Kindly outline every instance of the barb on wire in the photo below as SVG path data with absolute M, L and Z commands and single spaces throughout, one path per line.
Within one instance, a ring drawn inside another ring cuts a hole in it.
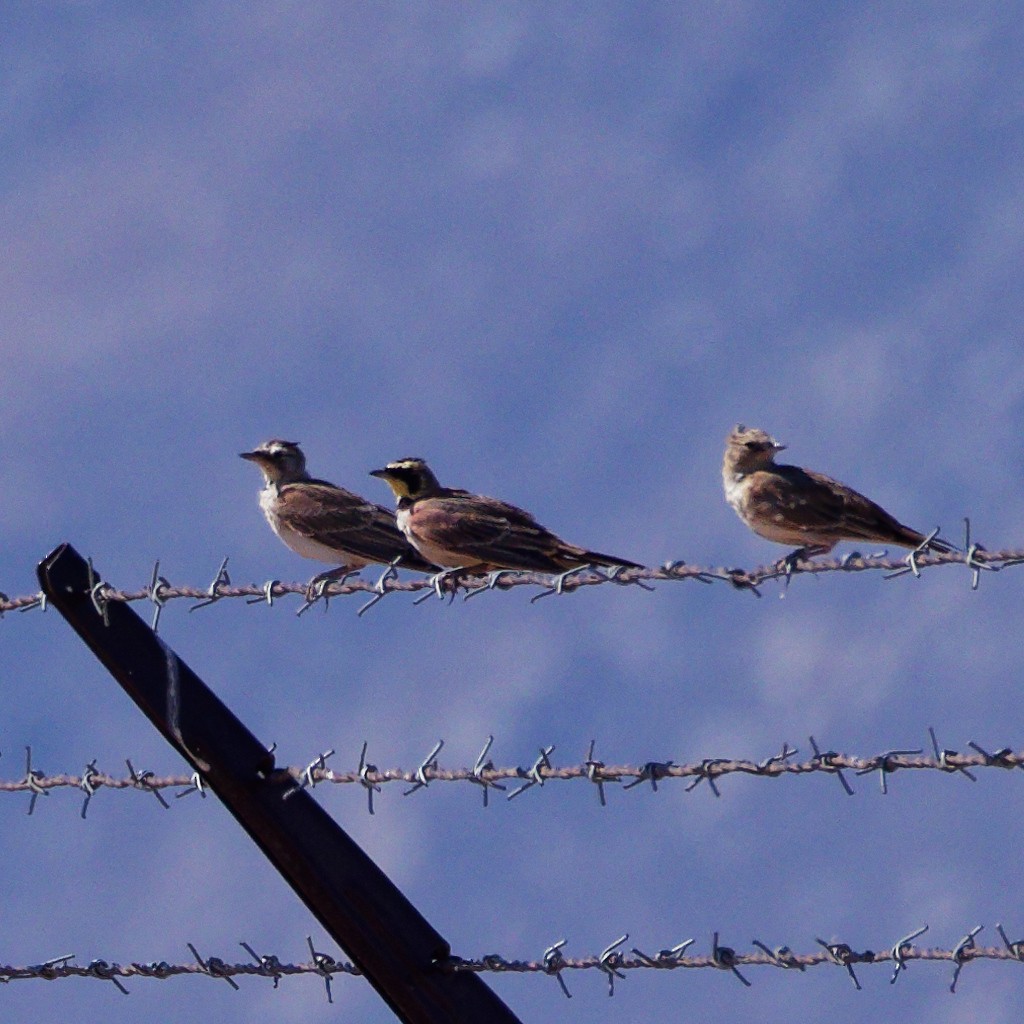
M 375 775 L 379 774 L 377 766 L 366 762 L 366 755 L 368 743 L 364 741 L 360 756 L 359 764 L 356 774 L 359 783 L 366 789 L 368 800 L 368 811 L 370 815 L 374 815 L 373 798 L 373 793 L 382 791 L 381 785 L 370 779 L 370 775 Z
M 906 969 L 906 961 L 905 952 L 912 948 L 911 944 L 913 940 L 928 931 L 928 925 L 926 924 L 903 937 L 890 949 L 890 956 L 894 964 L 894 969 L 889 984 L 894 984 L 897 980 L 900 973 Z
M 510 801 L 528 789 L 536 785 L 543 787 L 546 777 L 550 777 L 547 773 L 553 772 L 552 766 L 549 760 L 549 756 L 556 748 L 552 745 L 540 749 L 539 755 L 531 768 L 525 772 L 518 768 L 516 772 L 529 780 L 510 793 L 507 798 Z
M 544 973 L 554 975 L 562 991 L 567 998 L 572 998 L 561 972 L 568 964 L 561 950 L 567 943 L 568 939 L 562 939 L 545 949 L 542 959 Z M 493 960 L 497 958 L 493 956 L 487 959 Z M 503 963 L 507 963 L 502 957 Z
M 489 803 L 489 789 L 494 788 L 504 792 L 507 788 L 499 782 L 486 778 L 485 774 L 494 771 L 494 762 L 487 756 L 494 739 L 493 735 L 489 735 L 485 744 L 475 762 L 470 781 L 481 786 L 483 793 L 483 804 L 486 809 Z
M 82 775 L 79 786 L 85 793 L 81 814 L 82 819 L 86 820 L 87 809 L 98 788 L 102 785 L 101 776 L 96 767 L 96 758 L 88 763 Z
M 107 961 L 102 959 L 97 959 L 90 962 L 86 970 L 91 976 L 101 980 L 108 980 L 124 995 L 128 995 L 129 991 L 122 983 L 119 979 L 117 972 L 119 965 L 115 964 L 111 964 Z
M 130 774 L 132 785 L 137 788 L 150 791 L 165 809 L 169 809 L 170 806 L 160 792 L 161 787 L 157 783 L 155 773 L 149 770 L 137 772 L 130 760 L 126 758 L 126 764 Z
M 188 609 L 190 613 L 201 608 L 214 604 L 224 596 L 221 592 L 222 588 L 230 587 L 231 581 L 227 569 L 229 557 L 225 556 L 220 565 L 216 574 L 207 590 L 207 598 L 193 605 Z
M 905 766 L 901 759 L 923 754 L 922 748 L 908 750 L 891 750 L 877 757 L 874 764 L 858 769 L 854 774 L 863 775 L 878 771 L 881 790 L 884 796 L 888 792 L 887 783 L 887 776 L 901 767 Z M 940 770 L 948 770 L 943 762 L 940 766 Z
M 977 781 L 976 776 L 971 773 L 969 769 L 962 764 L 956 763 L 953 759 L 960 757 L 957 751 L 945 748 L 940 750 L 934 727 L 929 726 L 928 730 L 936 758 L 944 770 L 951 772 L 960 772 L 973 782 Z
M 227 968 L 227 963 L 218 957 L 211 957 L 205 961 L 190 941 L 187 945 L 203 972 L 212 977 L 223 978 L 236 992 L 239 988 L 231 973 Z
M 719 945 L 719 934 L 716 930 L 713 935 L 711 960 L 714 966 L 720 969 L 731 971 L 738 980 L 746 987 L 751 987 L 751 983 L 738 969 L 737 964 L 740 960 L 733 948 Z
M 281 978 L 284 976 L 282 963 L 276 955 L 260 955 L 247 943 L 242 940 L 239 944 L 248 952 L 255 962 L 273 981 L 273 988 L 277 990 Z
M 816 942 L 826 951 L 828 961 L 846 969 L 856 989 L 860 991 L 862 987 L 853 968 L 853 963 L 864 962 L 874 962 L 875 954 L 870 950 L 860 953 L 855 952 L 847 943 L 829 943 L 820 938 L 816 938 Z M 911 959 L 913 950 L 907 950 L 904 954 L 904 959 Z
M 609 988 L 608 993 L 609 997 L 614 996 L 614 983 L 616 978 L 624 980 L 626 976 L 619 969 L 623 962 L 623 955 L 617 951 L 628 939 L 630 935 L 626 933 L 610 944 L 598 955 L 598 966 L 607 976 Z
M 603 808 L 607 805 L 604 790 L 605 781 L 614 782 L 621 781 L 614 777 L 606 778 L 603 773 L 606 763 L 594 759 L 595 740 L 591 739 L 585 763 L 587 771 L 587 779 L 597 786 L 600 804 Z
M 300 788 L 315 788 L 318 782 L 331 780 L 334 772 L 326 766 L 326 761 L 336 753 L 333 748 L 318 754 L 302 771 L 300 777 Z
M 25 775 L 22 781 L 24 786 L 31 794 L 27 815 L 32 815 L 36 806 L 37 798 L 41 795 L 45 797 L 49 797 L 49 790 L 42 785 L 41 780 L 46 777 L 41 771 L 32 767 L 32 757 L 31 746 L 26 745 L 26 768 Z
M 850 796 L 855 793 L 841 772 L 848 770 L 860 775 L 879 772 L 883 795 L 889 791 L 885 779 L 899 771 L 934 771 L 947 775 L 962 774 L 977 782 L 975 771 L 986 768 L 1008 770 L 1024 768 L 1024 754 L 1006 747 L 990 752 L 972 740 L 967 744 L 975 753 L 940 749 L 933 729 L 929 729 L 935 756 L 924 756 L 921 749 L 888 751 L 868 757 L 821 750 L 813 736 L 809 739 L 815 755 L 804 761 L 794 760 L 799 751 L 785 743 L 780 752 L 759 760 L 712 757 L 693 762 L 647 761 L 641 764 L 609 764 L 594 757 L 596 741 L 591 740 L 584 762 L 560 766 L 551 761 L 555 746 L 544 746 L 531 766 L 496 766 L 489 756 L 494 738 L 490 735 L 471 767 L 444 767 L 437 762 L 445 741 L 439 739 L 425 759 L 414 769 L 382 769 L 367 761 L 368 743 L 363 743 L 357 768 L 341 771 L 326 766 L 334 750 L 324 751 L 307 764 L 283 768 L 301 787 L 313 787 L 323 782 L 360 785 L 367 791 L 369 813 L 374 813 L 373 796 L 389 783 L 405 783 L 407 796 L 436 782 L 464 782 L 483 789 L 485 807 L 490 788 L 504 791 L 509 780 L 521 783 L 506 796 L 509 801 L 527 790 L 553 781 L 583 781 L 597 786 L 601 805 L 606 806 L 605 783 L 619 783 L 622 794 L 648 781 L 656 791 L 659 781 L 682 780 L 687 793 L 706 781 L 716 797 L 722 795 L 715 781 L 736 774 L 772 779 L 820 774 L 837 776 Z M 31 793 L 30 814 L 36 798 L 56 788 L 78 788 L 87 794 L 81 816 L 98 787 L 114 791 L 136 789 L 151 792 L 167 808 L 162 789 L 178 788 L 177 798 L 196 791 L 205 796 L 202 780 L 196 773 L 157 776 L 153 771 L 138 772 L 128 759 L 129 777 L 119 778 L 99 771 L 92 760 L 81 775 L 63 774 L 49 776 L 31 765 L 31 748 L 26 748 L 26 771 L 22 777 L 0 781 L 0 792 Z
M 109 626 L 109 617 L 107 606 L 114 592 L 112 588 L 104 582 L 96 578 L 95 571 L 90 557 L 87 562 L 88 566 L 89 594 L 92 604 L 102 619 L 105 626 Z M 143 590 L 138 599 L 149 596 L 148 590 Z
M 952 951 L 952 958 L 955 965 L 950 988 L 950 993 L 955 994 L 960 974 L 964 964 L 971 960 L 976 949 L 975 937 L 985 926 L 977 925 L 961 939 Z
M 819 765 L 819 770 L 827 771 L 836 775 L 847 795 L 853 797 L 854 791 L 842 773 L 842 768 L 835 763 L 840 756 L 836 751 L 821 752 L 813 736 L 809 736 L 809 741 L 814 752 L 814 763 Z
M 877 571 L 894 578 L 944 566 L 963 565 L 971 572 L 971 588 L 977 590 L 982 572 L 994 572 L 1024 564 L 1024 547 L 991 551 L 971 540 L 968 521 L 964 549 L 946 552 L 914 551 L 909 557 L 891 558 L 884 553 L 865 555 L 857 553 L 834 559 L 799 559 L 768 564 L 751 569 L 698 566 L 677 559 L 654 567 L 607 572 L 587 566 L 556 577 L 544 573 L 502 570 L 487 576 L 440 574 L 434 577 L 399 577 L 392 567 L 374 582 L 355 577 L 327 581 L 315 594 L 316 599 L 359 594 L 371 599 L 359 609 L 362 615 L 386 596 L 395 593 L 420 593 L 423 600 L 431 595 L 453 598 L 458 590 L 466 597 L 525 586 L 542 589 L 535 597 L 570 594 L 584 588 L 603 585 L 632 586 L 653 591 L 652 583 L 689 580 L 706 584 L 723 583 L 759 597 L 761 584 L 780 579 L 788 585 L 798 576 Z M 91 577 L 90 595 L 100 615 L 108 602 L 150 601 L 154 606 L 154 622 L 158 624 L 161 610 L 169 601 L 184 599 L 195 602 L 190 611 L 229 599 L 245 599 L 247 603 L 274 605 L 276 599 L 288 595 L 300 596 L 307 607 L 311 603 L 308 583 L 288 583 L 272 578 L 261 584 L 231 585 L 225 557 L 211 583 L 205 586 L 173 586 L 159 574 L 159 561 L 147 586 L 134 590 L 122 590 Z M 0 593 L 0 617 L 8 611 L 47 607 L 39 593 L 13 597 Z
M 640 769 L 634 780 L 622 786 L 624 791 L 631 789 L 645 781 L 650 781 L 653 792 L 657 792 L 658 779 L 672 776 L 671 768 L 677 767 L 673 761 L 648 761 Z M 700 774 L 706 762 L 702 762 L 700 765 L 694 766 L 694 774 Z M 628 772 L 620 772 L 621 775 L 632 774 Z M 687 791 L 694 787 L 690 786 Z
M 694 942 L 691 938 L 651 956 L 634 947 L 628 956 L 621 948 L 629 938 L 627 932 L 596 954 L 568 958 L 563 951 L 568 941 L 563 938 L 547 947 L 536 960 L 513 959 L 494 952 L 473 959 L 452 955 L 444 964 L 445 969 L 458 972 L 554 975 L 567 999 L 572 997 L 564 978 L 566 971 L 595 971 L 607 978 L 609 995 L 614 995 L 614 981 L 625 979 L 630 971 L 646 970 L 707 969 L 729 971 L 748 988 L 753 984 L 739 967 L 768 968 L 790 971 L 833 965 L 844 967 L 857 990 L 863 988 L 853 966 L 894 965 L 893 980 L 913 961 L 953 963 L 954 973 L 950 991 L 954 992 L 964 964 L 977 960 L 1014 963 L 1022 960 L 1022 943 L 1009 943 L 1002 925 L 996 925 L 1004 946 L 979 947 L 975 940 L 983 926 L 977 925 L 950 948 L 922 948 L 911 943 L 926 930 L 921 927 L 884 950 L 856 949 L 847 943 L 816 938 L 817 950 L 796 954 L 787 944 L 772 948 L 755 938 L 751 944 L 757 949 L 745 952 L 720 944 L 717 931 L 713 936 L 710 954 L 687 955 Z M 165 979 L 186 975 L 204 975 L 237 986 L 236 977 L 251 976 L 270 978 L 277 989 L 282 978 L 297 975 L 322 977 L 329 1003 L 333 1001 L 330 982 L 339 974 L 358 976 L 359 968 L 317 950 L 310 935 L 306 938 L 311 960 L 301 963 L 289 962 L 274 954 L 260 954 L 245 941 L 239 943 L 252 960 L 237 963 L 215 956 L 202 957 L 192 942 L 186 944 L 194 959 L 181 963 L 133 961 L 124 965 L 96 958 L 87 965 L 74 964 L 75 954 L 67 954 L 27 966 L 0 965 L 0 982 L 88 977 L 111 982 L 127 994 L 121 982 L 133 978 Z
M 997 923 L 996 927 L 1007 951 L 1013 959 L 1024 962 L 1024 940 L 1013 942 L 1009 941 L 1001 923 Z
M 650 957 L 634 946 L 632 952 L 646 965 L 654 968 L 669 969 L 685 965 L 682 962 L 685 952 L 697 940 L 690 938 L 670 948 L 660 950 L 655 957 Z M 755 939 L 755 945 L 760 945 Z
M 179 791 L 175 795 L 176 800 L 188 796 L 195 792 L 199 794 L 202 799 L 206 799 L 206 791 L 202 777 L 198 771 L 191 774 L 189 785 Z
M 38 608 L 44 613 L 47 609 L 47 595 L 41 591 L 34 595 L 28 595 L 27 603 L 22 603 L 17 610 L 22 613 Z M 0 593 L 0 604 L 11 601 L 6 594 Z M 3 618 L 3 611 L 0 611 L 0 618 Z
M 802 971 L 806 971 L 806 964 L 800 962 L 788 946 L 782 945 L 772 949 L 757 939 L 753 939 L 752 944 L 763 950 L 774 965 L 784 969 L 796 969 Z
M 160 562 L 158 558 L 154 565 L 150 584 L 148 588 L 148 598 L 154 605 L 153 619 L 151 625 L 154 633 L 158 632 L 159 620 L 166 601 L 164 593 L 170 589 L 171 585 L 167 579 L 159 574 Z
M 403 792 L 403 796 L 408 796 L 420 789 L 428 786 L 430 780 L 425 773 L 438 769 L 437 757 L 444 745 L 444 740 L 440 739 L 414 773 L 414 782 L 412 786 Z
M 728 759 L 718 758 L 708 758 L 703 760 L 698 767 L 695 779 L 686 787 L 686 791 L 690 792 L 699 786 L 701 782 L 707 781 L 709 787 L 716 798 L 720 798 L 721 794 L 715 783 L 715 774 L 719 765 L 728 764 Z M 655 776 L 651 775 L 652 786 L 656 787 Z
M 341 964 L 334 958 L 327 954 L 317 951 L 313 943 L 311 936 L 307 936 L 307 943 L 312 959 L 313 970 L 324 979 L 327 1000 L 329 1004 L 333 1004 L 333 997 L 331 985 L 333 972 L 355 973 L 355 968 L 350 969 L 351 965 Z

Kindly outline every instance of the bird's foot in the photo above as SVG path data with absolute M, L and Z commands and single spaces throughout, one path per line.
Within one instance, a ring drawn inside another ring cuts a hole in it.
M 359 570 L 346 566 L 342 566 L 316 575 L 307 584 L 305 595 L 307 602 L 312 603 L 321 598 L 328 599 L 331 595 L 325 593 L 325 588 L 331 583 L 344 583 L 348 578 L 359 575 Z
M 331 595 L 327 591 L 327 587 L 333 583 L 343 584 L 348 578 L 359 575 L 359 570 L 344 566 L 315 575 L 307 585 L 305 593 L 305 602 L 296 615 L 301 615 L 321 599 L 324 601 L 324 607 L 326 612 Z
M 787 590 L 793 575 L 800 571 L 799 566 L 800 561 L 808 561 L 818 555 L 826 554 L 832 550 L 832 545 L 819 545 L 809 544 L 796 549 L 777 561 L 775 565 L 776 570 L 784 574 Z
M 775 568 L 784 574 L 788 585 L 789 580 L 793 573 L 797 571 L 799 562 L 809 557 L 809 547 L 801 547 L 789 553 L 778 560 L 775 564 Z
M 430 577 L 428 581 L 433 592 L 438 598 L 443 599 L 451 579 L 451 585 L 450 594 L 453 601 L 457 589 L 459 576 L 466 571 L 465 565 L 442 570 Z M 418 605 L 429 598 L 430 592 L 412 602 Z

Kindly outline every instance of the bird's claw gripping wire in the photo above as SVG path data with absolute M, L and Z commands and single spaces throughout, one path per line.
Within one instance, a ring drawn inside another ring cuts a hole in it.
M 813 548 L 807 546 L 803 546 L 792 551 L 778 560 L 775 564 L 775 569 L 784 576 L 787 588 L 793 575 L 800 571 L 799 566 L 800 561 L 810 559 Z
M 449 596 L 452 602 L 458 587 L 458 577 L 466 571 L 465 565 L 442 570 L 429 578 L 431 590 L 414 601 L 413 605 L 418 605 L 429 599 L 432 593 L 443 600 L 449 579 L 453 580 Z
M 350 578 L 358 575 L 360 570 L 345 566 L 318 574 L 312 578 L 306 586 L 305 595 L 305 602 L 296 614 L 300 616 L 321 599 L 324 601 L 324 611 L 328 608 L 331 595 L 328 591 L 329 586 L 335 583 L 341 586 Z

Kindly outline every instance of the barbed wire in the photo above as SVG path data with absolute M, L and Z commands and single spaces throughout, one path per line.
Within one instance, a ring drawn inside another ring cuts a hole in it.
M 390 782 L 407 784 L 406 797 L 436 782 L 464 782 L 481 788 L 485 808 L 492 790 L 502 791 L 509 802 L 533 787 L 542 788 L 547 782 L 583 780 L 596 786 L 601 806 L 606 806 L 605 784 L 620 784 L 624 792 L 647 782 L 655 792 L 664 780 L 687 780 L 686 793 L 706 782 L 715 797 L 721 796 L 717 781 L 732 774 L 769 778 L 823 774 L 834 775 L 848 796 L 855 793 L 843 771 L 859 776 L 877 773 L 882 793 L 888 793 L 888 778 L 899 770 L 928 770 L 961 775 L 976 783 L 974 770 L 988 768 L 1010 770 L 1024 767 L 1024 753 L 1005 747 L 991 752 L 972 740 L 967 742 L 974 754 L 940 747 L 934 728 L 928 727 L 933 755 L 926 755 L 923 748 L 888 750 L 868 757 L 822 750 L 813 736 L 808 739 L 814 755 L 801 761 L 793 760 L 801 751 L 784 743 L 780 752 L 759 760 L 714 757 L 686 763 L 650 760 L 637 765 L 611 765 L 595 757 L 595 741 L 591 741 L 584 762 L 561 766 L 551 763 L 554 745 L 542 747 L 532 766 L 496 766 L 489 757 L 494 736 L 489 736 L 472 767 L 444 768 L 437 761 L 445 741 L 439 740 L 416 769 L 381 769 L 367 761 L 368 743 L 363 744 L 357 768 L 337 772 L 326 764 L 336 751 L 325 750 L 304 766 L 290 766 L 279 769 L 303 787 L 314 787 L 320 783 L 357 784 L 366 789 L 369 814 L 374 814 L 374 795 Z M 25 774 L 19 778 L 0 780 L 0 792 L 31 794 L 28 813 L 32 815 L 38 798 L 62 787 L 85 792 L 81 815 L 85 819 L 90 802 L 100 788 L 118 791 L 133 789 L 151 793 L 166 809 L 170 806 L 160 791 L 177 788 L 176 799 L 195 793 L 206 796 L 200 774 L 157 775 L 153 770 L 138 771 L 127 759 L 128 777 L 117 777 L 99 770 L 95 759 L 79 774 L 47 775 L 32 763 L 32 747 L 26 747 Z
M 911 575 L 919 577 L 924 569 L 960 564 L 970 569 L 972 590 L 978 587 L 982 572 L 995 572 L 1024 563 L 1024 548 L 989 551 L 971 541 L 967 524 L 965 549 L 947 552 L 913 552 L 902 558 L 888 558 L 885 552 L 865 556 L 856 552 L 838 559 L 787 559 L 753 569 L 695 566 L 678 559 L 653 568 L 600 570 L 589 566 L 554 577 L 543 573 L 502 570 L 486 576 L 464 576 L 448 573 L 426 578 L 400 578 L 391 566 L 374 583 L 353 576 L 319 585 L 270 579 L 262 584 L 232 585 L 227 567 L 229 559 L 225 557 L 212 581 L 204 587 L 172 585 L 159 571 L 160 562 L 156 561 L 149 585 L 133 590 L 122 590 L 98 580 L 92 588 L 92 599 L 100 612 L 108 603 L 149 601 L 153 606 L 153 628 L 157 629 L 162 608 L 170 601 L 181 599 L 196 601 L 190 612 L 227 599 L 245 599 L 247 603 L 273 605 L 278 598 L 297 594 L 304 599 L 298 615 L 322 601 L 326 609 L 331 597 L 369 595 L 371 599 L 358 610 L 361 615 L 392 593 L 420 593 L 417 604 L 432 596 L 453 601 L 458 592 L 465 600 L 492 591 L 527 586 L 543 588 L 530 601 L 604 584 L 635 586 L 652 591 L 651 582 L 692 580 L 708 584 L 723 582 L 759 597 L 761 584 L 782 578 L 788 585 L 796 576 L 883 571 L 888 579 Z M 10 597 L 0 591 L 0 617 L 11 611 L 46 610 L 46 596 L 41 593 Z
M 687 955 L 694 938 L 649 955 L 636 947 L 623 953 L 629 934 L 622 935 L 597 954 L 568 958 L 562 951 L 568 942 L 564 938 L 546 948 L 539 959 L 518 961 L 493 952 L 473 959 L 453 955 L 439 965 L 443 970 L 458 972 L 537 974 L 554 976 L 566 997 L 572 997 L 563 975 L 567 972 L 595 970 L 607 977 L 609 997 L 615 994 L 615 980 L 625 980 L 628 972 L 642 970 L 711 969 L 729 971 L 747 988 L 752 984 L 739 967 L 771 967 L 802 972 L 823 965 L 842 966 L 858 991 L 862 986 L 853 966 L 894 964 L 889 984 L 894 984 L 912 961 L 951 962 L 954 968 L 949 989 L 955 994 L 963 967 L 976 960 L 1024 962 L 1024 940 L 1010 942 L 1001 923 L 995 926 L 1004 945 L 984 947 L 975 942 L 984 925 L 976 925 L 951 948 L 925 948 L 911 944 L 929 929 L 926 923 L 882 950 L 857 950 L 846 943 L 815 938 L 819 950 L 798 954 L 785 945 L 772 947 L 756 938 L 751 941 L 757 952 L 740 952 L 719 942 L 719 932 L 713 934 L 710 951 L 707 955 Z M 313 974 L 324 979 L 328 1002 L 333 1002 L 331 980 L 339 974 L 358 976 L 362 973 L 357 967 L 316 950 L 311 937 L 306 937 L 312 960 L 293 964 L 273 954 L 259 954 L 246 942 L 239 943 L 251 957 L 251 962 L 231 962 L 216 956 L 203 957 L 192 943 L 186 943 L 194 958 L 194 962 L 132 962 L 124 965 L 96 958 L 87 965 L 73 964 L 76 954 L 67 954 L 27 966 L 0 965 L 0 982 L 86 978 L 112 982 L 123 994 L 129 994 L 121 979 L 143 978 L 156 979 L 201 975 L 226 982 L 238 991 L 237 976 L 270 978 L 276 990 L 282 977 Z

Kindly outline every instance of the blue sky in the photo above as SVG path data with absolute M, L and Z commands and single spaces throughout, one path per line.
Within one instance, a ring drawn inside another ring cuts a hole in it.
M 257 475 L 236 454 L 273 435 L 301 440 L 313 472 L 384 502 L 389 494 L 367 471 L 407 453 L 427 457 L 443 481 L 516 501 L 570 540 L 640 561 L 755 566 L 783 552 L 748 533 L 722 499 L 719 467 L 724 434 L 740 419 L 788 441 L 793 460 L 853 483 L 912 525 L 958 537 L 964 514 L 990 548 L 1022 545 L 1024 86 L 1018 5 L 616 4 L 395 5 L 35 3 L 4 9 L 0 406 L 4 411 L 0 590 L 34 591 L 34 564 L 59 541 L 70 540 L 117 586 L 141 587 L 157 557 L 172 583 L 205 584 L 228 553 L 235 582 L 308 578 L 315 570 L 272 537 L 256 509 Z M 443 764 L 471 764 L 489 733 L 496 763 L 529 765 L 541 745 L 555 744 L 557 763 L 580 762 L 592 737 L 608 763 L 765 756 L 813 732 L 825 746 L 860 754 L 924 745 L 931 724 L 945 746 L 1021 746 L 1015 573 L 987 577 L 973 594 L 964 570 L 886 584 L 878 575 L 803 579 L 758 601 L 724 587 L 600 588 L 531 606 L 522 589 L 451 607 L 393 597 L 359 620 L 354 599 L 305 616 L 228 601 L 191 617 L 179 602 L 163 614 L 163 636 L 291 764 L 334 746 L 336 767 L 354 767 L 364 738 L 378 765 L 412 767 L 444 736 Z M 361 793 L 331 788 L 321 799 L 463 954 L 533 958 L 564 936 L 570 956 L 594 953 L 628 930 L 631 944 L 653 951 L 690 938 L 813 949 L 815 935 L 879 949 L 928 921 L 928 943 L 949 947 L 978 922 L 1024 934 L 1008 881 L 1019 874 L 1012 775 L 896 777 L 886 799 L 867 778 L 849 800 L 832 780 L 725 780 L 722 799 L 675 785 L 611 793 L 603 811 L 587 787 L 553 785 L 483 810 L 475 789 L 437 786 L 404 800 L 392 786 L 369 819 Z M 59 791 L 27 818 L 20 797 L 4 800 L 4 962 L 31 963 L 74 950 L 80 960 L 182 960 L 188 943 L 231 959 L 240 940 L 297 961 L 315 924 L 214 801 L 178 800 L 168 813 L 143 795 L 99 793 L 83 823 L 77 798 Z M 1021 1004 L 1021 979 L 1006 965 L 969 966 L 951 998 L 947 966 L 916 964 L 891 988 L 887 968 L 862 969 L 859 994 L 841 972 L 750 972 L 752 990 L 717 972 L 630 975 L 610 1001 L 601 977 L 572 976 L 569 1002 L 550 978 L 499 977 L 494 986 L 525 1021 L 668 1020 L 689 1008 L 711 1022 L 827 1014 L 836 1024 L 880 1016 L 948 1022 L 1005 1019 Z M 6 617 L 0 772 L 16 778 L 26 743 L 48 773 L 135 764 L 175 772 L 182 766 L 55 614 Z M 169 1008 L 231 1020 L 392 1020 L 363 981 L 339 978 L 331 1009 L 317 980 L 245 981 L 239 993 L 204 979 L 130 983 L 130 998 L 93 982 L 18 983 L 0 993 L 11 1019 L 164 1020 Z

